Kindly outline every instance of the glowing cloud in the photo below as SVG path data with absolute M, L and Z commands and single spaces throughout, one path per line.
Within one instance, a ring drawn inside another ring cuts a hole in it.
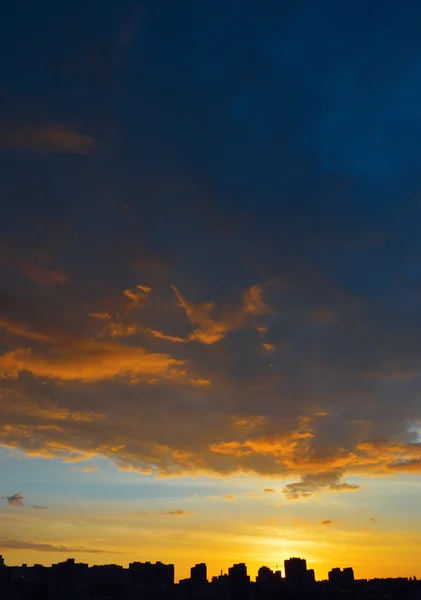
M 54 378 L 64 380 L 96 381 L 116 377 L 120 377 L 134 381 L 140 378 L 154 382 L 155 378 L 184 382 L 189 380 L 185 361 L 175 359 L 165 354 L 149 353 L 142 348 L 122 345 L 114 341 L 79 339 L 69 341 L 65 344 L 56 346 L 53 351 L 36 352 L 30 349 L 19 349 L 3 354 L 0 358 L 0 371 L 3 377 L 8 376 L 17 376 L 18 372 L 27 371 L 38 377 Z M 203 380 L 198 379 L 199 385 L 203 385 Z M 194 384 L 194 378 L 190 378 L 190 383 Z
M 145 307 L 150 293 L 152 288 L 142 285 L 137 285 L 135 289 L 126 289 L 123 294 L 130 300 L 128 308 L 129 312 L 132 308 L 141 309 Z
M 246 323 L 247 317 L 261 315 L 269 312 L 269 308 L 262 300 L 263 291 L 261 287 L 256 285 L 245 291 L 242 298 L 242 304 L 236 307 L 228 306 L 218 307 L 214 302 L 207 302 L 200 304 L 195 304 L 185 299 L 176 287 L 172 286 L 180 305 L 184 310 L 189 321 L 194 325 L 198 325 L 200 327 L 190 333 L 188 339 L 199 341 L 205 344 L 210 345 L 220 341 L 225 338 L 228 333 L 245 327 Z

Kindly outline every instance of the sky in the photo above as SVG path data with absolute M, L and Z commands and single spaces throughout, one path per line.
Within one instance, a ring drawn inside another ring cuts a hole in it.
M 30 3 L 18 0 L 3 7 L 0 22 L 0 179 L 0 551 L 8 564 L 53 564 L 71 556 L 90 565 L 155 560 L 176 564 L 176 579 L 186 577 L 192 564 L 206 560 L 210 576 L 244 560 L 253 577 L 261 564 L 274 568 L 291 556 L 303 556 L 321 579 L 332 567 L 353 565 L 356 577 L 420 576 L 418 553 L 421 540 L 421 344 L 421 170 L 421 57 L 420 2 L 308 0 L 289 2 L 238 0 L 71 1 Z

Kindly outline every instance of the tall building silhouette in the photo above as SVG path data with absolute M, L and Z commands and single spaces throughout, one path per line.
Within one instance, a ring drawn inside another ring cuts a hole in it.
M 250 580 L 250 578 L 247 574 L 247 568 L 245 563 L 238 563 L 229 568 L 228 572 L 228 576 L 231 582 L 236 583 L 242 583 L 246 582 L 247 584 Z
M 308 584 L 307 565 L 305 559 L 297 558 L 298 557 L 293 557 L 284 561 L 285 577 L 288 589 L 296 591 L 300 591 L 305 589 Z
M 199 563 L 192 567 L 191 566 L 190 574 L 191 574 L 190 578 L 192 582 L 193 583 L 198 584 L 202 584 L 207 582 L 207 567 L 205 563 Z

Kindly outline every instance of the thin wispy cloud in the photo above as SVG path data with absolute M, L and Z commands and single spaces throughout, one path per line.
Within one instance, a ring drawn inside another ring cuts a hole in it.
M 192 514 L 188 511 L 180 509 L 174 509 L 176 510 L 160 511 L 151 511 L 153 512 L 143 511 L 135 514 L 139 516 L 144 517 L 180 517 Z
M 74 546 L 58 545 L 47 543 L 41 543 L 21 540 L 5 539 L 0 539 L 0 550 L 30 550 L 42 552 L 53 552 L 71 554 L 85 553 L 92 554 L 121 554 L 121 552 L 103 549 L 99 549 L 87 548 L 83 546 Z
M 63 124 L 46 124 L 44 125 L 29 125 L 25 127 L 0 127 L 0 149 L 7 150 L 29 151 L 29 152 L 49 154 L 59 153 L 80 154 L 85 155 L 91 153 L 95 146 L 95 142 L 93 138 L 78 131 L 75 126 Z

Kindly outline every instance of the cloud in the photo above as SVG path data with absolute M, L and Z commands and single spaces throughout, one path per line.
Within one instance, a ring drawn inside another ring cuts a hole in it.
M 267 343 L 262 343 L 261 346 L 266 352 L 272 353 L 276 351 L 276 347 L 274 345 Z
M 90 316 L 97 319 L 104 321 L 108 321 L 111 320 L 111 316 L 107 313 L 90 312 L 89 315 Z
M 324 473 L 310 474 L 306 474 L 302 476 L 301 481 L 289 484 L 284 487 L 283 492 L 288 499 L 308 498 L 315 493 L 323 491 L 353 491 L 358 490 L 360 486 L 346 483 L 347 482 L 340 482 L 342 474 L 328 471 Z
M 151 329 L 152 328 L 148 328 L 147 331 L 153 336 L 159 339 L 166 340 L 176 343 L 185 343 L 189 341 L 189 339 L 183 338 L 181 337 L 168 335 L 160 331 Z
M 206 302 L 199 305 L 185 299 L 176 287 L 172 286 L 180 305 L 184 310 L 191 324 L 200 326 L 191 332 L 187 338 L 191 341 L 195 340 L 210 345 L 220 341 L 225 338 L 228 333 L 245 327 L 247 318 L 251 316 L 258 316 L 270 312 L 269 308 L 262 299 L 263 293 L 263 289 L 256 284 L 244 292 L 242 296 L 242 304 L 238 306 L 218 306 L 213 302 Z
M 186 516 L 192 514 L 188 511 L 187 511 L 179 509 L 175 509 L 175 510 L 164 511 L 148 512 L 143 512 L 137 513 L 138 516 L 147 517 L 155 517 L 166 516 L 173 517 Z
M 244 312 L 249 314 L 256 315 L 262 315 L 270 312 L 270 308 L 263 300 L 263 296 L 264 292 L 261 286 L 257 285 L 253 285 L 243 293 L 243 308 Z
M 372 517 L 370 517 L 369 520 L 371 522 L 375 522 L 378 520 L 376 518 Z
M 321 351 L 308 331 L 305 346 L 279 340 L 275 325 L 278 313 L 268 307 L 277 304 L 273 286 L 247 288 L 238 305 L 219 302 L 192 304 L 179 294 L 176 306 L 172 291 L 140 286 L 120 288 L 108 297 L 91 298 L 98 292 L 90 291 L 87 299 L 68 294 L 67 286 L 42 287 L 26 301 L 0 295 L 5 344 L 0 364 L 3 379 L 0 394 L 0 445 L 22 450 L 27 454 L 71 462 L 91 459 L 96 456 L 107 457 L 121 470 L 165 476 L 208 474 L 220 476 L 248 474 L 289 479 L 284 491 L 288 498 L 304 498 L 317 493 L 354 490 L 358 487 L 345 481 L 347 476 L 421 471 L 421 450 L 403 428 L 397 434 L 393 412 L 378 426 L 373 395 L 354 403 L 354 379 L 347 380 L 339 362 L 332 377 L 330 361 L 335 361 L 337 347 L 333 347 L 328 361 L 321 358 Z M 267 372 L 267 363 L 256 358 L 256 337 L 260 343 L 259 316 L 270 319 L 274 345 L 285 348 L 283 370 Z M 195 344 L 196 336 L 221 333 L 220 344 Z M 299 375 L 303 359 L 309 366 L 304 379 Z M 365 385 L 373 380 L 364 372 Z M 319 336 L 321 327 L 312 325 Z
M 28 339 L 36 341 L 49 341 L 50 337 L 44 333 L 39 332 L 31 330 L 27 324 L 0 319 L 0 329 L 2 329 L 14 336 Z
M 321 524 L 324 525 L 329 525 L 333 523 L 333 521 L 329 519 L 321 521 Z
M 63 124 L 48 124 L 46 125 L 9 128 L 3 127 L 0 131 L 0 149 L 7 150 L 18 150 L 49 154 L 62 153 L 79 154 L 83 155 L 88 154 L 93 150 L 95 143 L 93 138 L 85 134 L 79 133 L 74 126 Z
M 81 553 L 98 554 L 122 554 L 119 552 L 104 550 L 86 548 L 82 546 L 76 547 L 61 545 L 55 545 L 47 543 L 42 543 L 5 539 L 0 539 L 0 549 L 5 550 L 31 550 L 43 552 L 53 552 L 73 554 Z
M 16 377 L 20 372 L 27 371 L 38 377 L 60 379 L 66 381 L 77 380 L 91 382 L 115 377 L 119 377 L 134 381 L 142 378 L 152 383 L 161 379 L 166 379 L 194 385 L 205 385 L 207 382 L 199 378 L 189 377 L 187 361 L 175 359 L 167 354 L 149 353 L 144 349 L 139 347 L 122 345 L 113 341 L 85 339 L 66 339 L 53 346 L 53 350 L 45 349 L 34 350 L 23 348 L 7 352 L 0 357 L 0 374 L 4 377 Z
M 61 285 L 66 284 L 68 279 L 61 269 L 51 267 L 53 261 L 47 249 L 42 247 L 31 251 L 30 248 L 21 247 L 9 243 L 0 248 L 0 267 L 5 265 L 10 266 L 19 272 L 20 275 L 24 278 L 42 285 L 50 285 L 48 284 Z
M 136 335 L 137 331 L 136 327 L 132 326 L 127 326 L 122 323 L 115 323 L 111 322 L 108 326 L 109 335 L 112 337 L 124 337 Z
M 86 473 L 90 473 L 94 472 L 98 470 L 98 467 L 94 466 L 86 466 L 81 469 L 82 472 Z
M 33 505 L 31 508 L 35 510 L 47 510 L 48 508 L 47 506 L 41 505 Z
M 144 309 L 148 301 L 149 295 L 153 288 L 138 284 L 135 289 L 125 289 L 124 294 L 129 301 L 128 310 L 135 309 Z
M 224 495 L 224 499 L 229 501 L 233 501 L 237 499 L 237 495 L 233 493 L 229 494 Z
M 10 506 L 20 506 L 18 507 L 24 506 L 24 499 L 23 495 L 19 492 L 11 496 L 3 496 L 2 498 L 6 500 Z
M 262 491 L 264 491 L 264 493 L 274 493 L 276 490 L 272 488 L 266 488 Z

